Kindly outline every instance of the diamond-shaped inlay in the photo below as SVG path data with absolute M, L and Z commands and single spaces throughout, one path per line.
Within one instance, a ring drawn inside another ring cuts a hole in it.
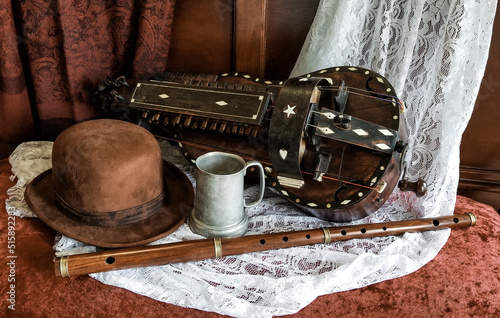
M 229 104 L 224 101 L 219 101 L 215 103 L 220 106 L 225 106 Z
M 327 119 L 331 119 L 330 120 L 335 118 L 335 115 L 333 113 L 323 112 L 325 113 L 321 113 L 321 115 L 326 117 Z
M 160 94 L 159 97 L 163 99 L 169 98 L 169 95 L 165 94 Z
M 379 143 L 375 145 L 377 147 L 382 150 L 389 150 L 390 148 L 389 146 L 383 143 Z
M 390 131 L 386 129 L 379 129 L 379 133 L 380 131 L 383 135 L 388 136 L 393 136 L 393 133 Z
M 324 134 L 332 134 L 335 132 L 330 129 L 331 128 L 325 127 L 317 127 L 317 129 L 318 129 Z
M 360 129 L 354 129 L 353 132 L 360 136 L 365 136 L 369 135 L 368 132 L 364 131 L 366 130 Z

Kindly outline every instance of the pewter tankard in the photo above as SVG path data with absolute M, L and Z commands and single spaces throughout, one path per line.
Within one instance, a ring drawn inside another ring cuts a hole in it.
M 196 187 L 196 192 L 194 208 L 188 221 L 189 227 L 193 232 L 206 237 L 231 237 L 244 235 L 248 227 L 248 217 L 244 208 L 254 206 L 260 203 L 263 197 L 265 184 L 264 170 L 260 162 L 254 161 L 245 162 L 243 158 L 233 154 L 221 152 L 210 152 L 197 158 L 196 163 L 197 168 Z M 259 193 L 255 201 L 247 203 L 244 198 L 244 176 L 249 167 L 255 167 L 259 169 L 260 183 Z

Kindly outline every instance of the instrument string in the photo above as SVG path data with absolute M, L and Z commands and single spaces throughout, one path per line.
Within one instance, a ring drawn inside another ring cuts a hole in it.
M 348 89 L 352 91 L 356 91 L 362 93 L 374 94 L 390 98 L 399 99 L 394 95 L 393 95 L 381 92 L 372 91 L 365 89 L 357 87 L 348 86 L 344 86 L 344 89 Z M 343 89 L 341 89 L 337 87 L 328 86 L 324 86 L 320 85 L 321 86 L 317 86 L 318 89 L 326 91 L 339 91 Z
M 344 183 L 342 182 L 344 181 L 340 180 L 341 176 L 341 174 L 343 163 L 344 156 L 345 150 L 345 144 L 342 148 L 342 152 L 339 166 L 338 177 L 341 183 Z
M 376 92 L 354 87 L 344 87 L 349 89 L 349 94 L 361 96 L 378 100 L 385 101 L 392 103 L 399 103 L 400 107 L 404 107 L 404 102 L 396 97 L 396 96 L 384 93 Z M 341 90 L 339 88 L 324 86 L 318 86 L 319 89 L 323 91 L 332 91 L 337 92 Z

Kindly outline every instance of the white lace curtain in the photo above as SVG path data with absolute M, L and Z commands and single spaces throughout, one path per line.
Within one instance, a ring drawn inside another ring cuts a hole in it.
M 298 75 L 331 66 L 353 65 L 372 69 L 385 76 L 394 86 L 408 108 L 405 115 L 410 143 L 408 162 L 410 179 L 424 178 L 430 187 L 426 197 L 417 198 L 411 193 L 395 190 L 385 205 L 369 217 L 353 223 L 379 222 L 453 214 L 458 179 L 459 149 L 461 137 L 472 111 L 486 63 L 496 5 L 496 0 L 428 0 L 343 1 L 323 0 L 292 75 Z M 394 237 L 365 239 L 264 252 L 184 264 L 176 264 L 95 274 L 90 276 L 104 283 L 121 287 L 163 302 L 239 317 L 266 317 L 295 313 L 321 295 L 358 288 L 411 273 L 430 261 L 447 241 L 450 230 L 410 234 Z M 317 228 L 335 225 L 304 214 L 273 193 L 267 192 L 262 204 L 249 209 L 249 234 Z M 9 192 L 10 199 L 6 201 L 7 209 L 22 215 L 30 215 L 22 201 L 24 183 L 48 167 L 51 144 L 27 143 L 18 148 L 10 158 L 14 172 L 20 181 Z M 93 248 L 62 236 L 55 246 L 58 255 L 93 251 Z M 184 225 L 171 235 L 154 244 L 199 238 Z M 171 157 L 177 150 L 164 146 L 165 155 Z M 192 169 L 185 168 L 193 181 Z

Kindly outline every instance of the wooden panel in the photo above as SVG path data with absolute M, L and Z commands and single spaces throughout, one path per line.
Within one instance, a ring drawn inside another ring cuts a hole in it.
M 498 95 L 500 91 L 500 16 L 496 15 L 488 61 L 485 73 L 471 119 L 463 136 L 461 147 L 461 157 L 460 180 L 458 192 L 460 194 L 491 205 L 496 209 L 500 208 L 500 165 L 500 126 L 498 122 L 500 115 L 500 107 L 498 107 Z
M 299 0 L 236 0 L 235 17 L 235 64 L 236 70 L 248 73 L 262 78 L 280 80 L 288 78 L 302 47 L 315 15 L 319 0 L 311 0 L 307 1 Z
M 168 61 L 168 71 L 200 73 L 220 73 L 230 71 L 239 71 L 263 78 L 280 80 L 288 78 L 302 47 L 305 38 L 315 15 L 319 0 L 195 0 L 181 0 L 176 2 L 170 51 Z
M 266 44 L 264 77 L 279 80 L 288 78 L 294 66 L 316 13 L 319 2 L 318 0 L 273 0 L 268 2 L 266 17 Z
M 266 0 L 236 0 L 234 37 L 235 49 L 235 70 L 248 73 L 255 76 L 262 77 L 265 69 L 266 35 Z
M 460 172 L 460 186 L 463 191 L 488 192 L 488 196 L 499 196 L 491 193 L 500 193 L 500 170 L 492 170 L 476 168 L 462 166 Z
M 167 67 L 168 71 L 199 73 L 212 73 L 216 74 L 231 70 L 232 40 L 232 32 L 233 0 L 180 0 L 176 2 L 172 31 L 172 35 Z

